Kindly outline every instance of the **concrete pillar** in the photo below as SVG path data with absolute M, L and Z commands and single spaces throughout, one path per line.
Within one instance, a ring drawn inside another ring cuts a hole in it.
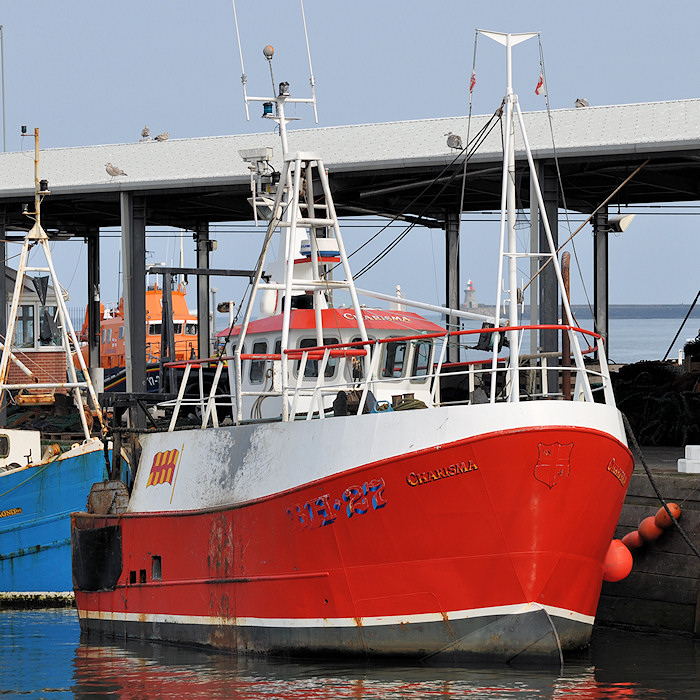
M 145 197 L 131 192 L 121 192 L 121 221 L 124 315 L 127 382 L 127 393 L 142 393 L 147 391 L 146 376 L 146 299 L 145 266 Z
M 197 305 L 198 327 L 198 357 L 203 358 L 209 357 L 211 353 L 211 348 L 209 330 L 209 315 L 210 311 L 209 296 L 209 279 L 207 275 L 197 275 Z M 197 268 L 203 270 L 209 270 L 209 255 L 213 248 L 214 242 L 209 239 L 209 224 L 205 222 L 197 225 L 194 236 L 196 244 Z
M 608 272 L 609 263 L 608 258 L 608 240 L 609 224 L 607 207 L 595 214 L 592 221 L 594 237 L 594 330 L 604 338 L 607 356 L 609 333 L 608 307 L 609 303 Z
M 530 260 L 529 306 L 530 310 L 528 322 L 532 325 L 536 325 L 539 317 L 539 279 L 537 274 L 541 262 L 539 258 L 533 257 Z M 531 177 L 530 184 L 530 251 L 533 252 L 539 251 L 539 240 L 540 213 L 535 186 L 536 179 Z M 537 352 L 539 344 L 539 335 L 537 330 L 531 330 L 529 333 L 530 353 L 534 354 Z
M 445 251 L 446 307 L 455 309 L 459 309 L 460 303 L 460 265 L 459 244 L 460 222 L 460 212 L 456 210 L 445 210 Z M 459 362 L 459 345 L 455 342 L 450 344 L 447 351 L 447 362 Z M 451 315 L 446 318 L 447 327 L 451 330 L 458 330 L 460 326 L 459 318 Z
M 549 252 L 549 246 L 542 218 L 546 217 L 551 230 L 555 248 L 558 246 L 558 205 L 559 201 L 558 184 L 555 168 L 550 164 L 538 163 L 538 174 L 545 211 L 540 213 L 539 242 L 539 252 Z M 539 324 L 557 324 L 559 316 L 559 295 L 558 284 L 554 267 L 550 264 L 539 274 Z M 545 352 L 558 350 L 559 340 L 557 330 L 542 330 L 540 334 L 540 349 Z

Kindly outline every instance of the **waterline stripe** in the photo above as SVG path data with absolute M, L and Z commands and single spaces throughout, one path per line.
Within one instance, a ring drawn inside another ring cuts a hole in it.
M 78 609 L 80 619 L 126 622 L 143 622 L 165 624 L 182 624 L 216 626 L 225 625 L 233 625 L 241 627 L 292 628 L 342 628 L 358 626 L 358 622 L 364 627 L 370 627 L 418 623 L 443 622 L 447 619 L 454 621 L 464 619 L 494 616 L 527 614 L 539 610 L 544 610 L 551 616 L 566 619 L 593 626 L 594 617 L 561 608 L 533 603 L 517 604 L 443 613 L 428 613 L 407 615 L 355 618 L 267 618 L 184 615 L 176 615 L 128 612 L 118 612 Z

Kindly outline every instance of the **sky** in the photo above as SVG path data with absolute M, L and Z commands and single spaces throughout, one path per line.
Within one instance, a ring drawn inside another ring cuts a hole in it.
M 663 4 L 643 0 L 535 1 L 397 0 L 305 1 L 320 126 L 459 116 L 467 114 L 476 28 L 513 32 L 540 31 L 551 109 L 570 107 L 582 96 L 592 105 L 632 103 L 700 97 L 700 44 L 697 40 L 700 6 L 689 0 Z M 42 149 L 137 141 L 144 125 L 177 138 L 270 131 L 270 123 L 259 120 L 256 107 L 246 122 L 241 89 L 241 69 L 231 0 L 124 0 L 6 1 L 0 5 L 0 23 L 3 27 L 6 151 L 22 149 L 20 126 L 40 127 Z M 624 234 L 610 237 L 610 303 L 691 303 L 699 289 L 697 209 L 637 209 L 637 218 Z M 270 78 L 262 47 L 271 43 L 275 48 L 275 78 L 290 81 L 293 96 L 308 96 L 308 63 L 298 0 L 240 0 L 236 3 L 249 95 L 269 94 Z M 391 293 L 398 284 L 406 297 L 444 304 L 444 241 L 440 230 L 414 229 L 403 241 L 392 264 L 367 275 L 360 285 Z M 491 304 L 495 296 L 498 222 L 492 215 L 486 223 L 469 214 L 461 228 L 461 279 L 474 281 L 478 301 Z M 480 36 L 477 46 L 472 113 L 491 114 L 504 94 L 504 54 L 500 46 Z M 211 267 L 253 267 L 263 231 L 240 226 L 211 233 L 220 243 L 211 260 Z M 533 94 L 540 71 L 540 47 L 536 38 L 515 48 L 514 86 L 524 111 L 545 109 L 544 99 Z M 58 275 L 71 296 L 69 307 L 86 304 L 85 251 L 80 242 L 57 242 L 53 249 Z M 592 231 L 588 225 L 575 239 L 581 274 L 572 271 L 572 302 L 592 301 Z M 108 303 L 119 300 L 118 234 L 106 231 L 102 246 L 102 300 Z M 149 262 L 177 263 L 178 241 L 155 232 L 148 237 Z M 357 248 L 373 231 L 354 220 L 346 230 L 346 247 Z M 239 300 L 243 288 L 222 280 L 217 298 Z M 290 128 L 315 126 L 310 108 L 297 107 L 298 120 Z M 399 229 L 391 229 L 356 267 L 380 250 Z M 185 235 L 185 265 L 195 265 L 192 238 Z M 561 217 L 560 241 L 568 236 L 566 219 Z M 570 224 L 574 230 L 583 217 L 573 213 Z

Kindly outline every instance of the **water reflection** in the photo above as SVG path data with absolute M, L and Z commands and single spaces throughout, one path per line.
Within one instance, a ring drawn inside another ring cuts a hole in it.
M 100 644 L 79 642 L 78 622 L 74 610 L 56 611 L 0 611 L 0 646 L 2 653 L 0 696 L 27 696 L 47 698 L 238 698 L 248 700 L 348 700 L 416 700 L 440 698 L 532 699 L 637 700 L 700 697 L 700 645 L 691 639 L 596 630 L 591 648 L 568 660 L 563 669 L 552 671 L 502 667 L 479 668 L 427 667 L 418 665 L 302 662 L 248 658 L 151 643 L 119 642 Z
M 608 631 L 597 631 L 592 647 L 567 661 L 563 669 L 557 673 L 500 667 L 480 668 L 423 667 L 414 665 L 298 662 L 239 657 L 162 645 L 132 642 L 99 646 L 82 644 L 75 651 L 74 691 L 76 698 L 110 694 L 119 697 L 177 697 L 208 698 L 231 697 L 265 700 L 287 699 L 342 700 L 449 698 L 575 698 L 585 700 L 616 698 L 637 698 L 697 697 L 700 648 L 691 640 Z
M 514 694 L 524 698 L 597 697 L 586 693 L 596 685 L 592 667 L 579 665 L 558 676 L 542 671 L 526 671 L 503 668 L 455 668 L 353 663 L 349 664 L 301 662 L 238 657 L 153 644 L 128 642 L 122 645 L 79 645 L 75 654 L 74 695 L 81 698 L 109 695 L 128 697 L 246 698 L 251 700 L 302 699 L 312 698 L 316 700 L 427 698 L 512 698 Z
M 610 630 L 597 630 L 594 634 L 589 656 L 594 667 L 596 683 L 607 690 L 608 694 L 595 697 L 670 698 L 700 698 L 700 641 L 667 635 L 634 634 L 626 632 Z

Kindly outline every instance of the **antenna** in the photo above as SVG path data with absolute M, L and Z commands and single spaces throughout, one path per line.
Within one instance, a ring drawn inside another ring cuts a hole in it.
M 310 85 L 314 111 L 315 123 L 318 124 L 318 119 L 315 92 L 315 81 L 313 73 L 307 27 L 306 23 L 305 14 L 303 3 L 303 0 L 300 0 L 301 9 L 307 52 L 310 75 Z
M 242 72 L 241 79 L 243 87 L 243 93 L 247 120 L 250 120 L 249 111 L 249 102 L 264 102 L 263 116 L 274 119 L 280 123 L 280 128 L 283 133 L 287 120 L 291 122 L 292 118 L 284 118 L 283 102 L 300 103 L 305 103 L 313 105 L 315 122 L 318 123 L 318 119 L 315 92 L 315 81 L 312 66 L 303 0 L 300 1 L 310 74 L 311 98 L 289 98 L 289 84 L 285 82 L 279 83 L 279 92 L 275 81 L 272 68 L 273 47 L 269 45 L 264 47 L 263 54 L 268 61 L 272 83 L 273 97 L 248 97 L 247 92 L 247 77 L 245 73 L 235 0 L 232 0 L 236 33 Z M 286 152 L 286 136 L 282 135 L 283 151 Z M 276 116 L 271 114 L 273 102 L 276 106 Z
M 232 0 L 236 33 L 242 73 L 241 77 L 245 108 L 246 112 L 246 118 L 249 122 L 250 120 L 246 87 L 247 83 L 247 77 L 245 73 L 239 30 L 236 9 L 235 0 Z

